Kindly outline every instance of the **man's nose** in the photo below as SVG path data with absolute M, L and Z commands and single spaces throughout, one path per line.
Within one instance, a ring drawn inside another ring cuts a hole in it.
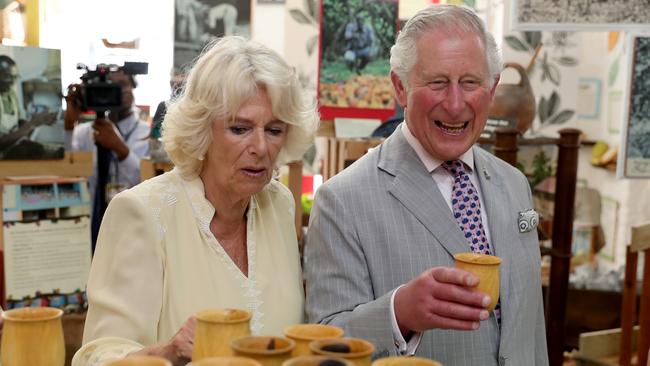
M 451 116 L 455 116 L 459 114 L 463 111 L 464 105 L 464 98 L 463 93 L 461 89 L 460 84 L 456 83 L 450 83 L 447 89 L 447 94 L 443 104 L 444 107 Z

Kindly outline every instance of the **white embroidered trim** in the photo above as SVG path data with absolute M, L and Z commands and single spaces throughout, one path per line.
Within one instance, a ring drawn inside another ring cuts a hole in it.
M 248 278 L 243 274 L 213 235 L 209 228 L 210 222 L 214 213 L 214 209 L 201 191 L 191 186 L 196 182 L 188 182 L 181 178 L 180 181 L 191 205 L 193 213 L 199 227 L 213 251 L 214 250 L 233 276 L 234 280 L 238 282 L 243 290 L 243 294 L 248 300 L 245 308 L 252 312 L 251 326 L 250 324 L 252 334 L 260 334 L 264 328 L 264 324 L 262 320 L 264 314 L 260 309 L 263 302 L 260 298 L 261 292 L 258 288 L 256 278 L 256 243 L 254 235 L 255 213 L 257 209 L 257 203 L 254 197 L 251 198 L 247 215 L 247 244 L 248 266 Z
M 141 190 L 146 194 L 140 194 L 136 195 L 143 203 L 144 207 L 148 208 L 151 212 L 153 221 L 158 231 L 159 237 L 159 241 L 163 239 L 167 231 L 167 227 L 162 222 L 160 218 L 163 206 L 172 206 L 176 204 L 177 200 L 177 195 L 179 191 L 177 179 L 175 179 L 176 174 L 168 174 L 163 176 L 157 177 L 133 188 L 137 190 Z

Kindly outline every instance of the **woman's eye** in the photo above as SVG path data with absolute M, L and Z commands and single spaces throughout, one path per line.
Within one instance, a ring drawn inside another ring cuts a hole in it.
M 283 133 L 284 135 L 285 130 L 282 128 L 272 127 L 274 128 L 267 128 L 267 132 L 273 136 L 281 136 Z
M 248 129 L 247 127 L 239 126 L 230 126 L 229 129 L 231 132 L 237 135 L 240 135 L 245 133 Z

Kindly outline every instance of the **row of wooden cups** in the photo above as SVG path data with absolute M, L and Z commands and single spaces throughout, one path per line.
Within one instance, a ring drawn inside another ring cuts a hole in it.
M 239 361 L 213 360 L 206 364 L 200 363 L 212 357 L 237 357 L 251 360 L 256 363 L 240 364 L 243 366 L 371 366 L 371 357 L 375 349 L 373 344 L 365 340 L 357 338 L 344 337 L 344 330 L 336 326 L 317 324 L 298 324 L 287 327 L 284 331 L 284 337 L 272 336 L 251 336 L 249 325 L 251 312 L 237 309 L 211 309 L 202 311 L 196 314 L 197 321 L 192 358 L 192 365 L 219 366 L 240 366 Z M 418 365 L 439 365 L 429 360 L 423 360 Z M 379 366 L 399 365 L 397 362 Z
M 284 362 L 281 366 L 355 366 L 353 362 L 345 359 L 322 356 L 302 356 L 291 358 Z M 263 364 L 253 359 L 245 357 L 230 356 L 228 357 L 212 357 L 188 364 L 188 366 L 263 366 Z M 371 366 L 442 366 L 438 363 L 428 359 L 417 357 L 389 357 L 380 359 L 373 362 Z M 107 366 L 173 366 L 169 361 L 161 357 L 143 356 L 137 356 L 114 361 L 104 365 Z

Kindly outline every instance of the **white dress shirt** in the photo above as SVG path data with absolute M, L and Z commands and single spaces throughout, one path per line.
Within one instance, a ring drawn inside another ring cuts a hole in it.
M 433 157 L 426 151 L 418 140 L 410 131 L 406 122 L 403 122 L 400 127 L 408 143 L 415 151 L 436 184 L 450 210 L 453 211 L 451 198 L 453 187 L 453 176 L 440 165 L 445 162 Z M 396 293 L 404 284 L 393 291 L 391 298 L 391 322 L 393 329 L 393 334 L 398 352 L 403 355 L 412 355 L 414 354 L 421 339 L 422 333 L 414 333 L 408 342 L 403 338 L 396 319 L 394 305 L 394 298 Z M 483 202 L 481 188 L 477 177 L 474 171 L 474 158 L 472 148 L 459 157 L 460 160 L 469 168 L 466 172 L 470 180 L 475 187 L 482 207 L 484 207 Z M 486 238 L 490 243 L 490 234 L 487 215 L 485 208 L 481 212 L 481 218 L 484 228 Z

